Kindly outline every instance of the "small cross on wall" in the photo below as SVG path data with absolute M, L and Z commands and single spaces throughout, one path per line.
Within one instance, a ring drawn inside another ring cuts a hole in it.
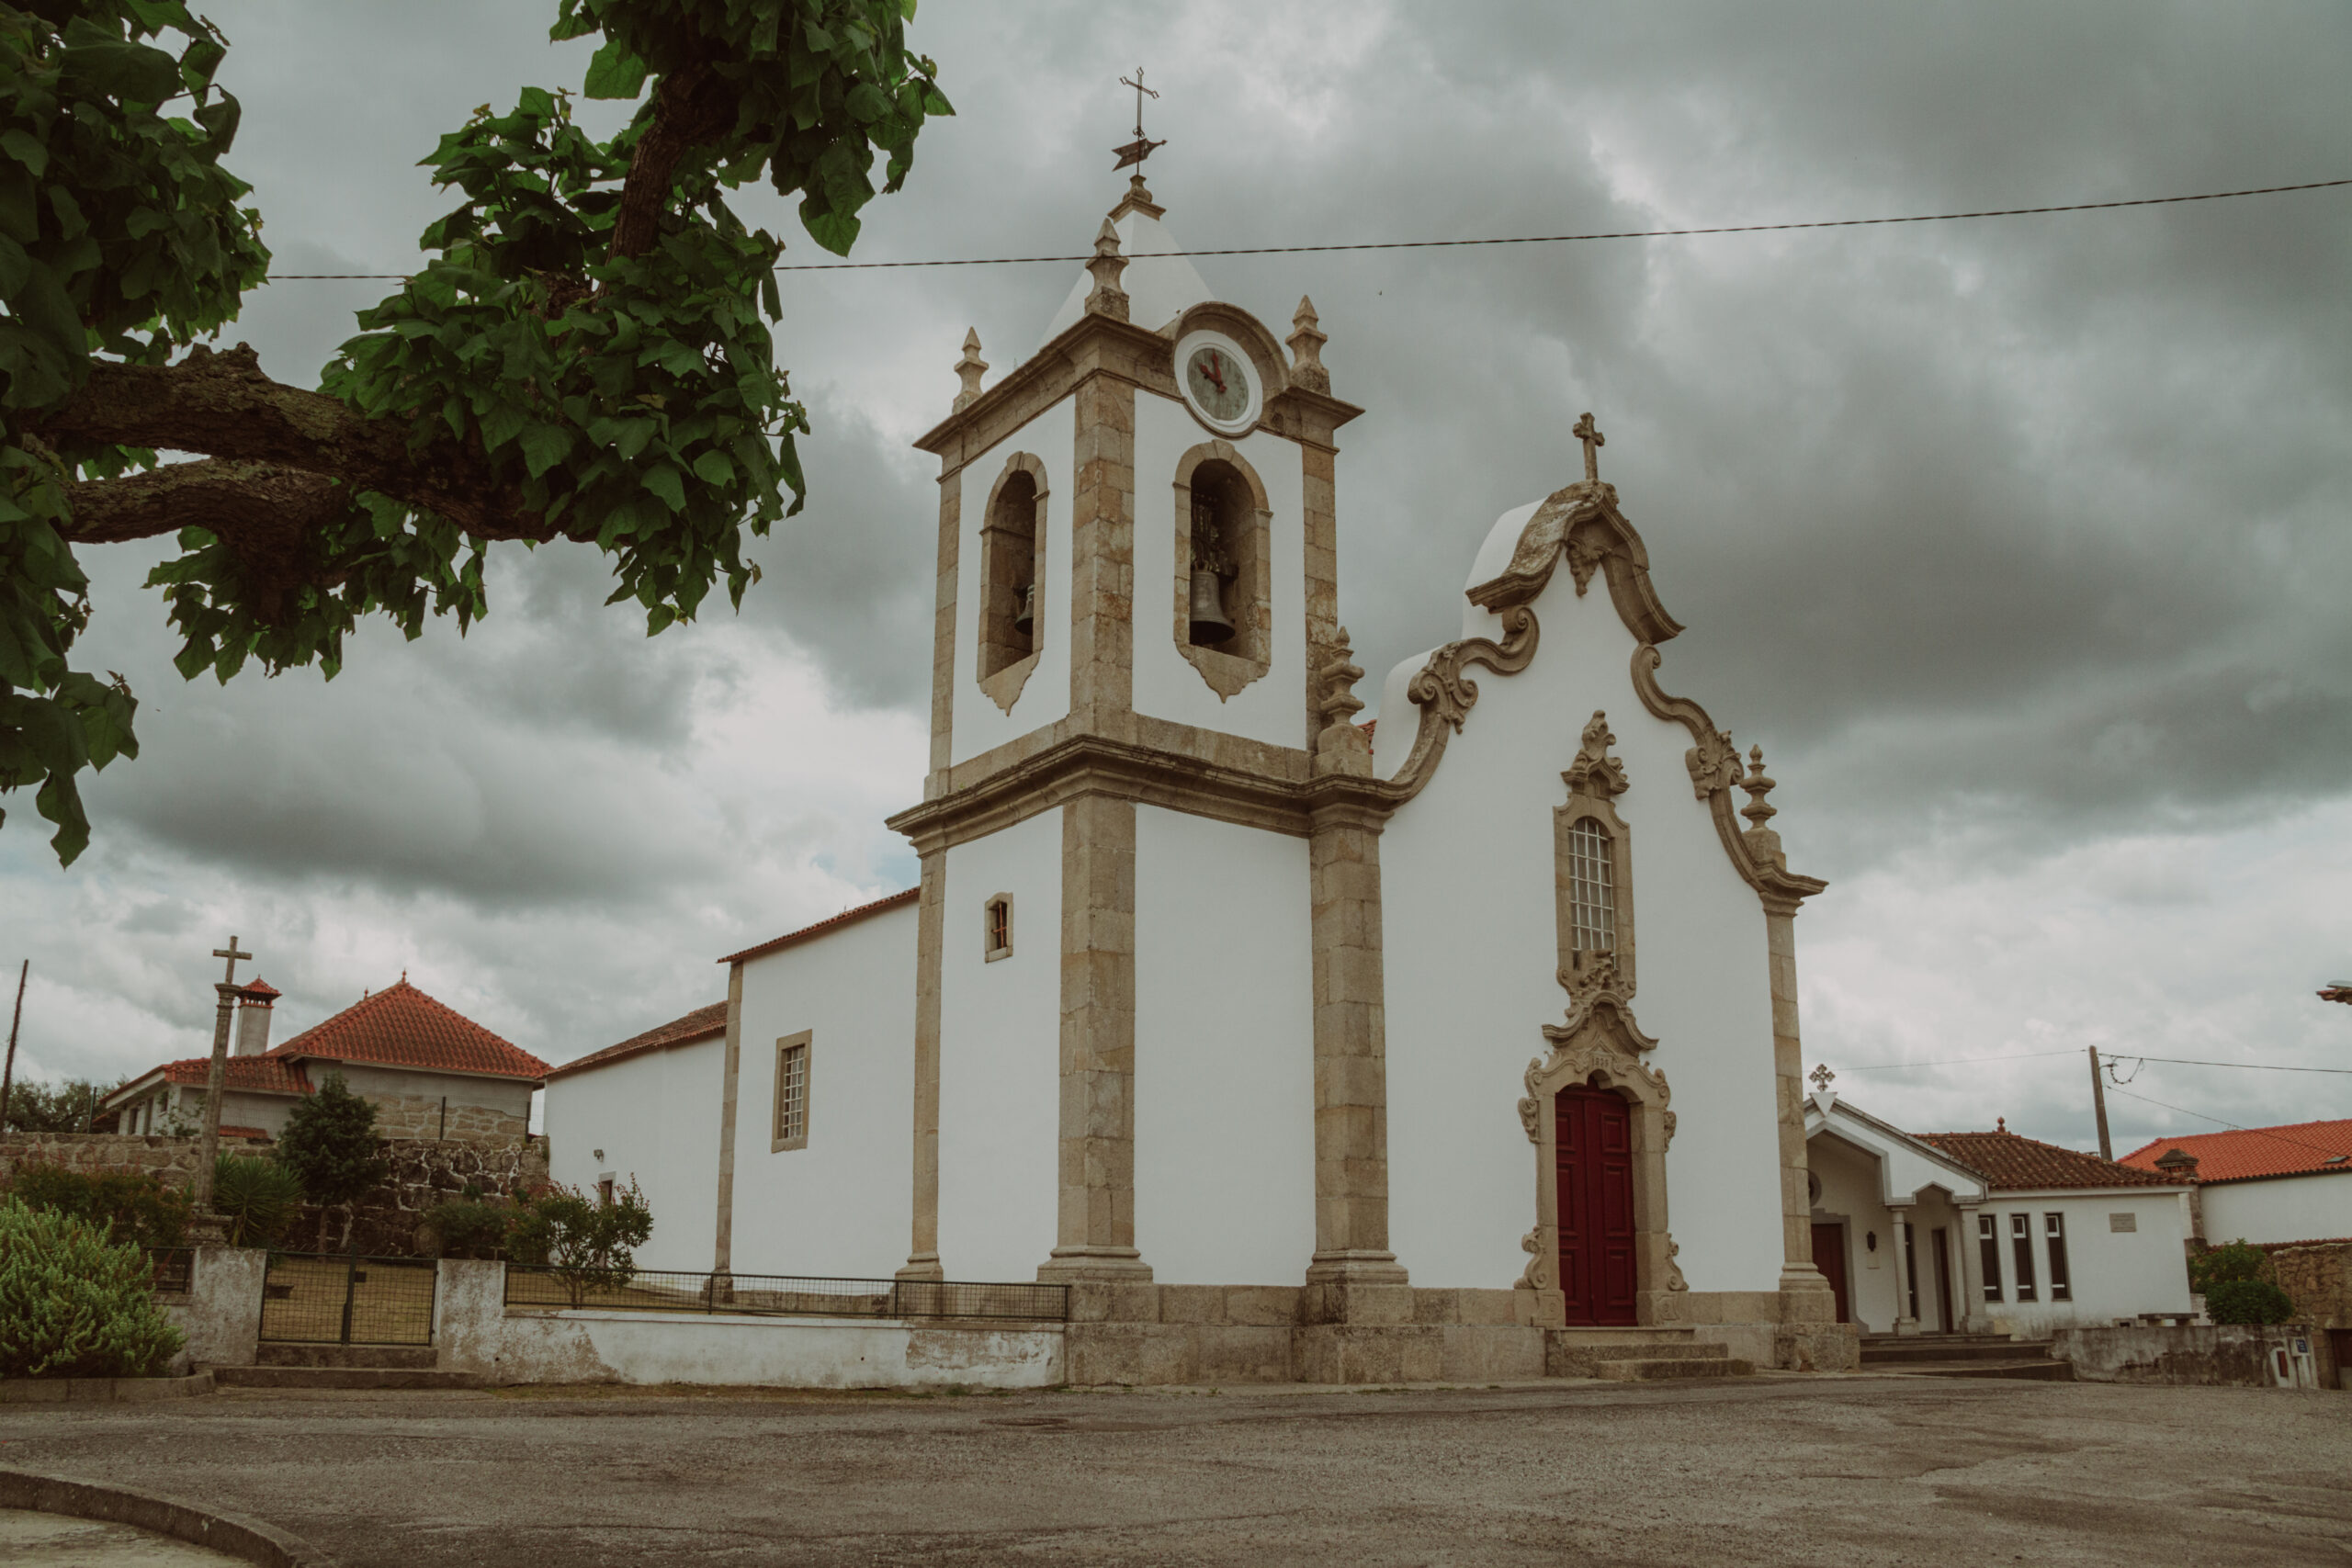
M 1815 1086 L 1817 1091 L 1826 1091 L 1837 1075 L 1824 1064 L 1818 1064 L 1808 1077 Z
M 1595 426 L 1592 413 L 1588 411 L 1582 414 L 1570 434 L 1582 443 L 1586 481 L 1598 483 L 1597 449 L 1605 444 L 1605 437 Z

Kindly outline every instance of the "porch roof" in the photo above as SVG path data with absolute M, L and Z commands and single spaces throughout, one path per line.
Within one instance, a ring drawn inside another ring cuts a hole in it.
M 1804 1126 L 1808 1143 L 1819 1136 L 1830 1136 L 1874 1158 L 1879 1171 L 1882 1201 L 1891 1204 L 1912 1203 L 1926 1188 L 1939 1187 L 1961 1202 L 1981 1202 L 1989 1191 L 1986 1175 L 1940 1149 L 1858 1109 L 1829 1089 L 1807 1097 Z

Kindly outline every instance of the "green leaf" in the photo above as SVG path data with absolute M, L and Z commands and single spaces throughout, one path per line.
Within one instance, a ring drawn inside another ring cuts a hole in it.
M 593 99 L 633 100 L 641 94 L 648 73 L 646 62 L 616 39 L 608 39 L 596 52 L 588 66 L 583 85 L 584 96 Z
M 693 465 L 693 471 L 697 478 L 711 485 L 724 487 L 733 482 L 735 476 L 734 465 L 722 454 L 715 451 L 707 451 L 695 459 Z
M 532 423 L 523 431 L 520 440 L 526 468 L 531 478 L 537 479 L 566 457 L 571 450 L 573 439 L 570 432 L 552 424 Z
M 49 159 L 48 151 L 42 143 L 21 129 L 11 129 L 0 134 L 0 151 L 4 151 L 37 178 L 47 171 Z
M 805 229 L 819 244 L 833 254 L 845 256 L 850 254 L 862 226 L 855 215 L 842 213 L 820 205 L 820 198 L 811 194 L 800 203 L 799 214 Z
M 673 513 L 684 511 L 685 498 L 683 480 L 678 469 L 667 463 L 662 463 L 644 473 L 641 479 L 645 489 L 662 500 Z

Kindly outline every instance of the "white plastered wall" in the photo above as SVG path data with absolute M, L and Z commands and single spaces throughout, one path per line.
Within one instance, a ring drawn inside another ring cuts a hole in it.
M 1481 697 L 1423 792 L 1393 818 L 1383 838 L 1392 1246 L 1419 1285 L 1509 1287 L 1525 1264 L 1520 1238 L 1534 1224 L 1536 1159 L 1515 1111 L 1526 1066 L 1544 1050 L 1541 1026 L 1560 1021 L 1568 998 L 1558 984 L 1552 814 L 1589 714 L 1606 710 L 1631 786 L 1615 803 L 1631 829 L 1639 991 L 1632 1006 L 1642 1030 L 1661 1042 L 1648 1060 L 1668 1077 L 1679 1126 L 1668 1154 L 1669 1224 L 1692 1291 L 1773 1291 L 1783 1259 L 1767 929 L 1757 896 L 1735 871 L 1684 765 L 1689 731 L 1646 713 L 1631 682 L 1630 661 L 1637 642 L 1618 616 L 1600 576 L 1580 598 L 1564 565 L 1534 606 L 1542 632 L 1533 664 L 1515 677 L 1474 669 Z M 1376 769 L 1392 774 L 1408 750 L 1418 713 L 1403 695 L 1418 658 L 1389 677 L 1377 738 Z M 1484 581 L 1505 563 L 1532 505 L 1499 521 L 1469 581 Z M 1465 604 L 1465 634 L 1500 638 L 1500 620 Z
M 1306 742 L 1302 694 L 1306 626 L 1304 572 L 1302 457 L 1300 447 L 1261 431 L 1230 443 L 1265 485 L 1272 517 L 1267 542 L 1272 618 L 1270 671 L 1230 698 L 1223 700 L 1178 649 L 1173 637 L 1179 540 L 1174 493 L 1176 465 L 1186 450 L 1218 437 L 1174 400 L 1141 393 L 1136 396 L 1134 473 L 1136 489 L 1133 697 L 1136 712 L 1295 749 Z
M 1898 1146 L 1886 1157 L 1841 1136 L 1815 1132 L 1808 1140 L 1808 1164 L 1821 1189 L 1810 1213 L 1815 1224 L 1843 1224 L 1849 1319 L 1871 1333 L 1890 1333 L 1902 1309 L 1904 1276 L 1895 1242 L 1894 1214 L 1884 1200 L 1890 1186 L 1898 1198 L 1911 1200 L 1904 1217 L 1915 1231 L 1919 1332 L 1961 1330 L 1972 1308 L 1966 1282 L 1964 1247 L 1973 1244 L 1972 1223 L 1957 1200 L 1977 1196 L 1977 1187 Z M 1951 1317 L 1948 1325 L 1941 1318 L 1935 1269 L 1936 1232 L 1943 1231 L 1943 1253 Z
M 1986 1297 L 1978 1310 L 1990 1317 L 1996 1331 L 2039 1339 L 2061 1325 L 2101 1325 L 2143 1314 L 2187 1314 L 2190 1309 L 2181 1206 L 2175 1191 L 2123 1188 L 2039 1192 L 1996 1190 L 1980 1213 L 1994 1216 L 2001 1252 L 2001 1300 Z M 2052 1212 L 2064 1214 L 2071 1300 L 2052 1302 L 2045 1216 Z M 2010 1219 L 2015 1213 L 2027 1215 L 2035 1256 L 2035 1301 L 2019 1301 Z M 2116 1231 L 2109 1216 L 2131 1215 L 2134 1229 Z
M 2205 1238 L 2215 1246 L 2240 1239 L 2256 1243 L 2329 1239 L 2352 1235 L 2352 1171 L 2225 1183 L 2202 1187 L 2199 1194 Z
M 633 1179 L 642 1190 L 655 1223 L 650 1238 L 636 1254 L 641 1268 L 705 1271 L 713 1264 L 718 1183 L 718 1145 L 723 1083 L 724 1040 L 718 1038 L 640 1053 L 594 1068 L 553 1077 L 547 1084 L 545 1115 L 551 1179 L 591 1192 L 607 1172 L 624 1186 Z
M 1026 1280 L 1048 1258 L 1057 1236 L 1059 1074 L 1062 811 L 1057 807 L 993 834 L 946 851 L 940 1058 L 939 1245 L 943 1268 L 950 1280 Z M 1013 897 L 1013 953 L 992 963 L 986 960 L 985 902 L 1001 892 Z
M 737 1111 L 730 1265 L 737 1272 L 888 1278 L 905 1262 L 911 1233 L 913 1048 L 917 907 L 909 903 L 744 964 Z M 807 1146 L 775 1151 L 774 1104 L 778 1042 L 809 1032 Z
M 1136 808 L 1136 1243 L 1159 1284 L 1296 1284 L 1315 1247 L 1311 914 L 1306 840 L 1146 806 Z
M 958 763 L 1062 718 L 1069 713 L 1070 616 L 1072 587 L 1071 507 L 1074 493 L 1075 401 L 1065 397 L 963 469 L 956 481 L 960 486 L 957 568 L 957 612 L 955 622 L 952 755 Z M 987 518 L 989 499 L 1013 456 L 1023 452 L 1038 457 L 1046 472 L 1044 578 L 1037 598 L 1037 613 L 1045 631 L 1037 662 L 1010 712 L 1001 709 L 978 682 L 983 555 L 981 531 Z

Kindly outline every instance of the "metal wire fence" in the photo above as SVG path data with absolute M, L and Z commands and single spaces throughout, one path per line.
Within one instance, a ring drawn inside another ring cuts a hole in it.
M 1068 1285 L 1027 1282 L 992 1283 L 637 1270 L 623 1279 L 552 1267 L 508 1265 L 503 1303 L 509 1308 L 552 1310 L 573 1308 L 792 1315 L 1066 1321 L 1069 1311 Z
M 185 1294 L 191 1291 L 194 1269 L 194 1249 L 185 1247 L 148 1248 L 153 1290 L 157 1294 Z
M 266 1275 L 260 1339 L 274 1342 L 430 1346 L 438 1265 L 431 1258 L 390 1258 L 272 1252 Z

